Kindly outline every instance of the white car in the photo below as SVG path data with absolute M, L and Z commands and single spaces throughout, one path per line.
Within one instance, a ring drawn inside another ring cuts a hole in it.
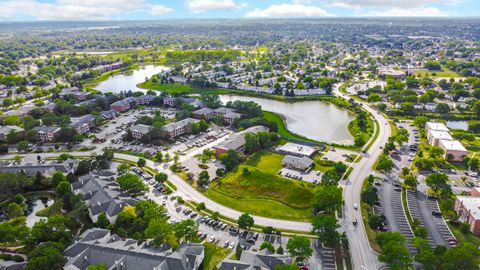
M 356 211 L 358 209 L 358 205 L 356 204 L 354 204 L 353 207 Z
M 209 238 L 209 242 L 212 243 L 216 240 L 216 239 L 215 235 L 213 235 Z

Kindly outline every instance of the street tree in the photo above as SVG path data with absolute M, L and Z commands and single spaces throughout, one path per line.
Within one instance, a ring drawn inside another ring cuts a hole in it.
M 253 217 L 251 217 L 248 213 L 244 213 L 238 218 L 237 223 L 240 228 L 245 229 L 249 229 L 253 226 L 255 221 L 254 221 Z
M 335 215 L 331 214 L 320 214 L 313 217 L 312 222 L 312 231 L 318 236 L 320 241 L 330 244 L 334 244 L 338 238 L 338 234 L 337 229 L 339 226 L 335 217 Z
M 288 241 L 286 247 L 291 256 L 296 257 L 300 259 L 307 258 L 311 256 L 313 252 L 313 250 L 310 246 L 310 241 L 307 237 L 301 236 L 292 236 Z

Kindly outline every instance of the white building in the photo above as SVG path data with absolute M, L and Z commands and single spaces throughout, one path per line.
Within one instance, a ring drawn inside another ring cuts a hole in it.
M 439 146 L 440 142 L 440 140 L 453 140 L 452 136 L 446 131 L 434 130 L 429 130 L 427 133 L 427 139 L 429 144 L 433 146 Z
M 459 141 L 455 140 L 440 140 L 439 145 L 441 148 L 445 150 L 444 158 L 451 161 L 462 161 L 465 156 L 467 156 L 468 152 L 467 150 Z

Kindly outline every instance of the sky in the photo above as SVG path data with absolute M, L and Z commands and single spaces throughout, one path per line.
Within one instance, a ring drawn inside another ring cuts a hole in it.
M 121 20 L 150 20 L 200 18 L 312 18 L 335 17 L 390 17 L 394 16 L 407 17 L 475 17 L 480 16 L 480 0 L 0 0 L 0 21 L 49 21 L 53 20 L 64 21 L 91 20 L 98 21 Z

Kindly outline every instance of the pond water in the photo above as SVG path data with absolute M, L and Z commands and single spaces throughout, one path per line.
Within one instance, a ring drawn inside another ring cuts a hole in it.
M 130 90 L 134 92 L 139 91 L 146 92 L 146 90 L 141 88 L 137 87 L 137 84 L 145 82 L 146 78 L 150 78 L 154 75 L 170 69 L 164 66 L 146 65 L 135 70 L 129 71 L 123 74 L 115 75 L 110 77 L 106 80 L 101 82 L 93 88 L 104 93 L 108 92 L 117 93 Z
M 469 125 L 468 122 L 469 121 L 447 121 L 446 124 L 448 128 L 458 129 L 463 130 L 468 130 Z
M 273 112 L 281 115 L 284 117 L 287 129 L 292 132 L 310 139 L 318 141 L 350 145 L 353 144 L 353 137 L 349 132 L 347 126 L 350 121 L 354 120 L 353 114 L 330 103 L 318 101 L 309 101 L 287 102 L 262 98 L 251 97 L 230 95 L 221 95 L 220 98 L 223 103 L 236 100 L 247 101 L 252 101 L 257 103 L 261 106 L 263 110 Z
M 53 204 L 53 199 L 46 197 L 32 197 L 34 198 L 30 198 L 26 199 L 27 208 L 25 211 L 26 221 L 26 225 L 31 228 L 36 222 L 42 219 L 46 219 L 47 218 L 43 217 L 36 216 L 36 213 L 44 209 Z

